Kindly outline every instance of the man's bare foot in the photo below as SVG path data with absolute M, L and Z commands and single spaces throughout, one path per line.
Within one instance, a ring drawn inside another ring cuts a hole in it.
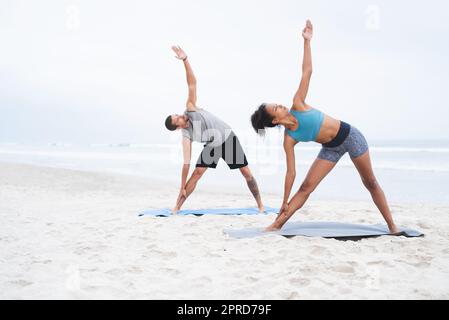
M 259 211 L 259 213 L 264 213 L 265 211 L 265 209 L 263 205 L 262 205 L 258 207 Z
M 173 215 L 177 215 L 177 214 L 179 210 L 180 209 L 176 207 L 172 209 L 171 212 Z

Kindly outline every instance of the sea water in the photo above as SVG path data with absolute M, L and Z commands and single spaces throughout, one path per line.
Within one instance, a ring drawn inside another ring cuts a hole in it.
M 177 189 L 181 180 L 182 150 L 180 143 L 155 144 L 132 144 L 128 143 L 79 145 L 55 143 L 30 145 L 11 143 L 7 144 L 3 143 L 0 147 L 0 161 L 88 171 L 124 174 L 144 177 L 156 184 L 172 185 Z M 449 141 L 375 141 L 370 143 L 370 153 L 375 174 L 391 203 L 449 204 Z M 281 143 L 277 143 L 253 145 L 243 144 L 252 171 L 258 183 L 261 193 L 271 193 L 282 197 L 285 173 L 285 158 Z M 312 195 L 312 199 L 352 201 L 367 201 L 371 199 L 348 155 L 345 155 L 330 174 L 325 178 Z M 250 196 L 246 183 L 238 170 L 230 171 L 224 161 L 220 161 L 216 169 L 208 169 L 198 185 L 198 191 L 207 190 L 218 193 L 246 193 Z M 297 190 L 320 149 L 319 144 L 307 143 L 295 147 L 297 175 L 292 194 Z M 192 152 L 192 169 L 202 148 L 201 144 L 194 144 Z

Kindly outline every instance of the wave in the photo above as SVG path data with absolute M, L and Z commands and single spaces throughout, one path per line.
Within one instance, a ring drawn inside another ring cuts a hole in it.
M 449 148 L 421 148 L 401 147 L 370 147 L 371 152 L 372 151 L 379 152 L 395 152 L 404 153 L 415 152 L 422 153 L 420 152 L 437 153 L 449 153 Z
M 371 152 L 380 153 L 449 153 L 449 148 L 443 147 L 439 148 L 433 147 L 403 147 L 397 146 L 393 147 L 379 146 L 370 146 L 369 148 Z M 248 146 L 249 149 L 270 150 L 283 150 L 283 147 L 279 145 L 272 146 L 262 145 L 257 145 L 255 146 Z M 300 151 L 318 151 L 322 148 L 320 145 L 310 146 L 304 146 L 299 144 L 296 149 Z
M 25 157 L 31 160 L 48 161 L 50 165 L 59 159 L 78 159 L 78 161 L 89 160 L 121 161 L 135 164 L 136 161 L 169 164 L 169 162 L 174 165 L 178 160 L 182 158 L 181 146 L 177 144 L 128 144 L 124 147 L 110 147 L 110 144 L 100 144 L 79 150 L 73 147 L 65 148 L 60 148 L 53 146 L 48 146 L 44 148 L 18 148 L 14 145 L 3 145 L 0 145 L 0 154 L 7 155 L 11 158 L 15 158 L 20 159 Z M 445 173 L 449 173 L 449 161 L 445 161 L 446 156 L 434 157 L 435 153 L 424 158 L 420 158 L 421 161 L 408 157 L 395 156 L 388 159 L 377 158 L 373 165 L 375 169 L 416 172 Z M 252 158 L 254 165 L 265 166 L 276 166 L 281 167 L 285 165 L 285 160 L 282 153 L 261 151 L 262 152 L 253 152 L 260 149 L 256 148 L 246 154 Z M 383 147 L 377 152 L 385 152 L 385 148 L 389 152 L 417 152 L 417 150 L 427 150 L 431 152 L 435 152 L 435 148 L 411 148 Z M 315 158 L 315 154 L 307 154 L 297 158 L 297 164 L 301 166 L 310 166 Z M 346 167 L 353 167 L 352 162 L 346 158 L 339 162 L 339 166 Z M 449 148 L 438 148 L 436 152 L 441 152 L 445 153 L 449 152 Z M 201 148 L 194 148 L 192 158 L 197 156 Z M 316 150 L 320 149 L 315 147 L 306 147 L 310 149 Z M 160 150 L 170 148 L 172 151 Z M 136 148 L 145 148 L 140 151 Z M 99 148 L 106 147 L 106 149 Z
M 449 154 L 449 147 L 421 147 L 399 146 L 378 146 L 374 145 L 370 147 L 370 151 L 376 153 L 436 153 Z M 144 149 L 159 148 L 164 149 L 179 148 L 182 143 L 133 143 L 123 142 L 121 143 L 95 143 L 84 145 L 85 147 L 92 148 L 102 148 L 106 147 L 113 148 L 129 148 Z M 281 144 L 266 144 L 260 143 L 250 144 L 246 141 L 242 140 L 242 145 L 249 150 L 279 150 L 283 151 L 283 148 Z M 318 151 L 322 148 L 319 144 L 309 145 L 301 143 L 296 146 L 297 151 Z M 57 148 L 58 147 L 64 148 L 79 147 L 83 146 L 70 143 L 54 142 L 42 145 L 45 146 Z M 30 145 L 13 142 L 0 142 L 0 147 L 39 147 L 39 145 Z
M 409 147 L 377 147 L 370 147 L 370 152 L 387 153 L 421 153 L 425 152 L 430 153 L 449 153 L 449 148 L 429 148 L 415 147 L 417 148 Z M 110 144 L 109 147 L 118 147 L 141 148 L 168 148 L 179 147 L 180 144 L 125 144 Z M 246 146 L 250 149 L 273 150 L 283 150 L 283 146 L 270 146 L 259 145 L 255 146 Z M 319 146 L 297 146 L 298 150 L 307 151 L 319 151 L 322 147 L 318 145 Z
M 422 172 L 445 173 L 449 173 L 449 167 L 446 163 L 442 164 L 437 164 L 432 166 L 428 165 L 423 166 L 418 164 L 414 164 L 394 163 L 389 162 L 385 163 L 379 162 L 373 163 L 373 168 L 376 170 L 386 170 L 405 171 Z M 285 166 L 285 160 L 269 159 L 266 158 L 262 159 L 255 158 L 255 164 L 261 166 L 274 166 L 281 167 Z M 354 168 L 354 164 L 350 161 L 346 160 L 341 160 L 338 164 L 339 167 L 350 168 Z M 306 167 L 306 168 L 310 167 L 315 159 L 311 159 L 308 161 L 295 161 L 298 166 Z
M 377 164 L 373 164 L 374 169 L 388 170 L 405 171 L 431 172 L 438 173 L 449 173 L 449 167 L 446 165 L 429 166 L 411 165 L 406 165 L 399 163 L 390 163 L 386 164 L 378 163 Z M 338 165 L 340 165 L 344 167 L 353 167 L 353 163 L 342 163 Z

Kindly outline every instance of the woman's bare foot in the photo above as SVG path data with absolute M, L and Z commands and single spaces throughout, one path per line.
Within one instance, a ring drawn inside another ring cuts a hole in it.
M 280 230 L 282 228 L 275 222 L 273 223 L 269 226 L 264 229 L 265 232 L 269 232 L 276 231 Z
M 397 226 L 393 224 L 393 225 L 388 226 L 389 228 L 390 234 L 397 234 L 401 233 L 401 231 L 398 227 L 397 229 Z
M 262 205 L 258 207 L 259 213 L 264 213 L 265 211 L 265 209 L 263 205 Z
M 176 207 L 172 209 L 171 212 L 174 216 L 175 215 L 178 213 L 179 209 L 180 208 Z

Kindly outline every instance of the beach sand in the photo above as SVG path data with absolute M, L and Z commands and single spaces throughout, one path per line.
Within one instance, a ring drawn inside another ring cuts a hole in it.
M 412 238 L 386 236 L 354 242 L 302 237 L 286 238 L 275 235 L 240 240 L 227 238 L 222 232 L 224 228 L 261 227 L 268 225 L 275 215 L 245 216 L 172 216 L 168 218 L 138 217 L 138 213 L 146 208 L 172 207 L 177 195 L 177 185 L 168 185 L 143 178 L 14 164 L 0 163 L 0 299 L 379 299 L 449 299 L 449 207 L 426 204 L 390 204 L 397 224 L 422 231 L 426 237 Z M 368 196 L 365 202 L 331 202 L 314 200 L 313 195 L 305 207 L 293 216 L 292 221 L 333 221 L 363 223 L 383 223 L 382 218 Z M 244 194 L 221 193 L 217 190 L 205 190 L 200 187 L 186 203 L 185 208 L 238 207 L 254 206 L 254 201 L 249 192 Z M 280 197 L 263 193 L 265 205 L 279 207 Z

